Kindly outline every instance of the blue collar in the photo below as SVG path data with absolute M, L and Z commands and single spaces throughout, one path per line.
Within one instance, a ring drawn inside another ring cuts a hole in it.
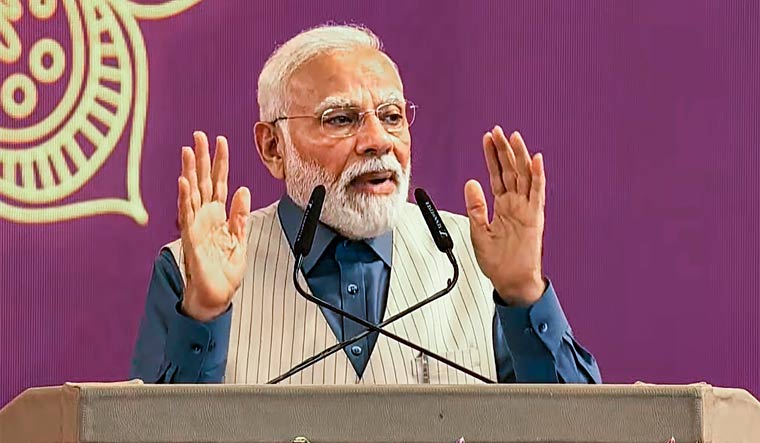
M 280 222 L 289 244 L 292 250 L 301 222 L 304 211 L 292 201 L 289 196 L 285 195 L 280 199 L 277 210 Z M 324 253 L 332 241 L 336 238 L 343 239 L 342 236 L 320 221 L 317 228 L 310 253 L 303 260 L 303 271 L 304 275 L 308 274 Z M 392 259 L 392 232 L 388 232 L 377 237 L 363 240 L 383 261 L 387 266 L 391 267 Z

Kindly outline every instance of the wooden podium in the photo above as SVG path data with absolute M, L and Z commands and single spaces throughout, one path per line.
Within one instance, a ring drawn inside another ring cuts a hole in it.
M 587 385 L 345 386 L 147 385 L 133 382 L 110 384 L 76 384 L 27 390 L 0 411 L 0 443 L 149 443 L 206 442 L 242 443 L 267 442 L 355 443 L 366 442 L 437 442 L 649 443 L 760 443 L 760 403 L 745 390 L 716 388 L 705 384 L 681 386 L 637 385 Z

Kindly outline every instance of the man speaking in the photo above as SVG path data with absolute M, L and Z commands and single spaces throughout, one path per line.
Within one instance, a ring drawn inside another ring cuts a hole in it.
M 314 354 L 367 331 L 365 325 L 306 300 L 297 293 L 293 280 L 293 246 L 312 190 L 319 184 L 326 188 L 324 206 L 309 254 L 304 258 L 300 277 L 315 297 L 375 326 L 445 287 L 452 271 L 446 255 L 438 251 L 418 209 L 407 201 L 410 178 L 411 134 L 417 107 L 405 96 L 398 69 L 370 30 L 349 26 L 323 26 L 301 33 L 278 48 L 267 61 L 258 79 L 259 120 L 254 129 L 259 156 L 274 178 L 285 181 L 287 194 L 270 206 L 250 212 L 250 191 L 243 187 L 234 192 L 228 217 L 226 211 L 229 153 L 226 139 L 218 136 L 212 162 L 207 138 L 201 131 L 194 134 L 195 146 L 182 148 L 182 172 L 178 182 L 178 209 L 182 238 L 166 246 L 155 262 L 130 374 L 151 383 L 266 383 Z M 472 179 L 464 187 L 467 217 L 441 212 L 454 244 L 453 255 L 460 267 L 460 278 L 451 293 L 386 326 L 385 330 L 487 378 L 501 382 L 588 383 L 602 381 L 594 358 L 575 340 L 551 283 L 542 276 L 541 262 L 546 182 L 542 154 L 530 155 L 520 133 L 505 134 L 499 126 L 483 135 L 482 144 L 494 198 L 492 220 L 481 185 Z M 470 383 L 479 380 L 380 333 L 373 332 L 287 378 L 282 383 L 333 384 L 360 383 Z

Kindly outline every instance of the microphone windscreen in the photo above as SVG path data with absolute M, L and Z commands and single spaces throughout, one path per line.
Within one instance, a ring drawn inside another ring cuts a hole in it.
M 423 189 L 417 188 L 414 193 L 416 202 L 421 211 L 424 220 L 433 237 L 435 243 L 438 249 L 442 252 L 447 252 L 453 250 L 453 242 L 440 216 L 431 199 Z
M 305 257 L 309 254 L 314 240 L 314 236 L 318 225 L 326 192 L 324 185 L 319 185 L 313 190 L 304 212 L 301 224 L 294 246 L 294 256 L 300 255 Z

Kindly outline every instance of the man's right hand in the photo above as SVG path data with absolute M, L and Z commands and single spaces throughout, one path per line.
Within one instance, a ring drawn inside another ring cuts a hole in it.
M 217 137 L 213 163 L 210 162 L 208 139 L 202 131 L 193 133 L 195 147 L 182 147 L 182 173 L 178 180 L 178 210 L 186 278 L 186 284 L 182 306 L 183 312 L 199 321 L 209 321 L 222 314 L 228 309 L 234 294 L 241 282 L 245 270 L 247 241 L 246 227 L 251 205 L 250 191 L 245 187 L 238 188 L 232 199 L 229 220 L 225 211 L 228 189 L 229 154 L 227 141 L 223 136 Z

